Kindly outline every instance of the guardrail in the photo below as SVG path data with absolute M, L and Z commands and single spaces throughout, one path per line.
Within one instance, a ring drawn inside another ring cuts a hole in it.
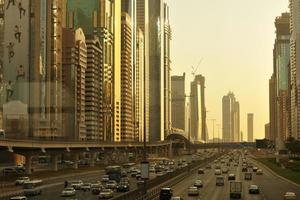
M 112 199 L 115 200 L 150 200 L 156 198 L 159 196 L 160 190 L 162 187 L 171 187 L 175 185 L 181 181 L 189 175 L 189 171 L 193 171 L 198 169 L 200 167 L 214 160 L 222 154 L 219 154 L 204 160 L 200 160 L 193 163 L 188 166 L 185 167 L 164 175 L 148 181 L 146 186 L 147 190 L 147 194 L 144 194 L 144 190 L 143 186 L 135 190 L 126 193 L 115 198 Z

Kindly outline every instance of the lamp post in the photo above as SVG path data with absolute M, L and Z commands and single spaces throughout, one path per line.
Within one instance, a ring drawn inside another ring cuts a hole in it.
M 207 119 L 213 122 L 213 138 L 212 143 L 214 143 L 214 127 L 216 119 Z
M 217 123 L 218 131 L 218 151 L 220 154 L 220 126 L 222 125 L 218 124 Z

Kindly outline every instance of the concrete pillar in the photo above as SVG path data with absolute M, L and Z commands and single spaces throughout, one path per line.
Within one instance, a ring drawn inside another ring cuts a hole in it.
M 78 168 L 79 154 L 77 153 L 76 152 L 73 156 L 73 160 L 74 164 L 73 167 L 74 169 L 78 169 Z
M 95 152 L 91 152 L 90 155 L 90 167 L 94 167 L 95 166 L 95 162 L 97 153 Z
M 26 155 L 25 158 L 25 170 L 26 174 L 32 174 L 32 155 Z
M 169 149 L 168 150 L 168 157 L 171 158 L 173 157 L 173 151 L 172 144 L 171 142 L 169 146 L 168 144 Z
M 54 171 L 58 171 L 58 159 L 59 155 L 56 154 L 51 156 L 52 164 L 52 170 Z

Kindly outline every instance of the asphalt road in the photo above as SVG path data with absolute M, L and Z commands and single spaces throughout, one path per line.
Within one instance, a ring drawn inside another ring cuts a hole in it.
M 230 182 L 226 179 L 229 173 L 234 173 L 236 176 L 236 181 L 242 181 L 242 200 L 282 200 L 284 193 L 288 191 L 295 192 L 299 199 L 300 195 L 300 187 L 288 182 L 281 179 L 271 173 L 264 167 L 255 163 L 255 165 L 262 169 L 264 173 L 263 175 L 257 175 L 253 172 L 251 181 L 244 181 L 244 174 L 241 170 L 241 159 L 238 167 L 234 167 L 232 162 L 228 174 L 222 174 L 225 178 L 225 186 L 216 186 L 216 177 L 214 174 L 214 164 L 212 169 L 205 169 L 205 174 L 199 175 L 196 173 L 194 173 L 172 188 L 174 192 L 174 196 L 181 196 L 184 200 L 188 199 L 201 200 L 225 200 L 230 199 L 229 194 L 230 189 L 229 186 Z M 198 176 L 203 181 L 204 187 L 199 190 L 201 195 L 192 197 L 187 195 L 188 187 L 193 185 Z M 260 188 L 260 194 L 258 195 L 249 194 L 248 189 L 251 184 L 257 184 Z
M 76 196 L 70 197 L 61 197 L 61 193 L 63 189 L 64 185 L 64 182 L 58 182 L 60 183 L 56 183 L 48 185 L 43 189 L 42 194 L 43 195 L 27 198 L 30 200 L 65 200 L 69 199 L 88 200 L 96 200 L 98 199 L 98 195 L 94 195 L 89 191 L 86 192 L 79 190 L 76 191 Z M 104 171 L 100 172 L 102 173 L 82 176 L 76 177 L 78 178 L 68 180 L 68 181 L 77 180 L 81 180 L 84 182 L 93 182 L 100 181 L 103 175 L 104 175 Z M 135 190 L 137 187 L 136 182 L 137 182 L 135 178 L 130 178 L 130 190 Z M 122 194 L 123 193 L 120 193 L 114 192 L 114 197 L 116 197 Z M 155 176 L 154 174 L 150 174 L 150 178 L 154 178 Z

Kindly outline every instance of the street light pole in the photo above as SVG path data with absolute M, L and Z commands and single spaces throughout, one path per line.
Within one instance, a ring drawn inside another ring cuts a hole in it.
M 213 122 L 213 138 L 212 143 L 214 143 L 214 126 L 216 119 L 207 119 Z
M 218 150 L 220 154 L 220 124 L 217 124 L 218 130 Z

